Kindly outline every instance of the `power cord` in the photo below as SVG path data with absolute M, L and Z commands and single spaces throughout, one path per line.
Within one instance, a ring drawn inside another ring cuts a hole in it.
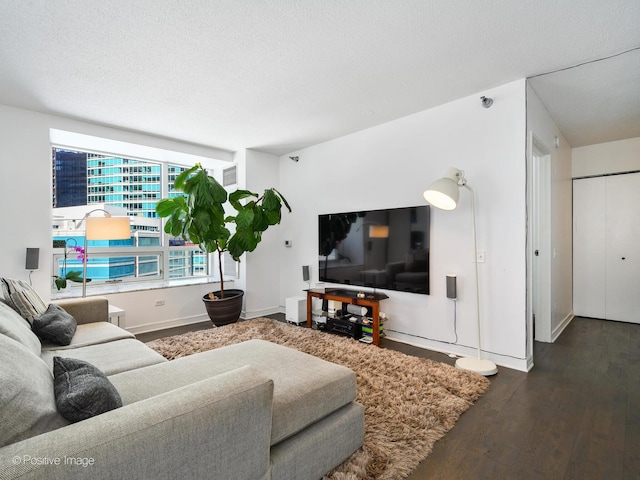
M 454 307 L 454 315 L 453 322 L 455 339 L 454 344 L 458 344 L 457 324 L 457 301 L 454 297 L 453 301 Z

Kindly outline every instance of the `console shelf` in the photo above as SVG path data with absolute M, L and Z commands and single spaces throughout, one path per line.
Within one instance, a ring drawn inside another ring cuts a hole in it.
M 372 315 L 373 337 L 373 344 L 379 347 L 380 339 L 379 331 L 380 323 L 379 315 L 380 311 L 379 305 L 380 301 L 388 298 L 387 294 L 379 293 L 364 293 L 364 296 L 358 296 L 359 292 L 354 290 L 342 289 L 310 289 L 305 291 L 307 292 L 307 327 L 312 328 L 312 298 L 318 298 L 324 300 L 332 300 L 371 308 Z

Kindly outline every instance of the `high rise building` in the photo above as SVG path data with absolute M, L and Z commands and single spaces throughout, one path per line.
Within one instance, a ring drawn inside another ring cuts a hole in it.
M 53 185 L 53 198 L 52 205 L 54 208 L 87 205 L 87 153 L 83 152 L 58 149 L 53 149 L 52 173 Z
M 156 218 L 155 206 L 157 201 L 161 198 L 161 181 L 162 169 L 160 164 L 133 159 L 89 153 L 87 157 L 87 204 L 102 203 L 126 208 L 129 216 L 139 216 L 149 218 Z

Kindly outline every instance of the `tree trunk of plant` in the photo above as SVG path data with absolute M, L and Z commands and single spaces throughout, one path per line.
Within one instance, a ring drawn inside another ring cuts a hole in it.
M 222 254 L 223 254 L 222 250 L 218 249 L 218 257 L 219 263 L 218 261 L 219 266 L 220 284 L 220 298 L 225 298 L 224 293 L 224 284 L 223 275 L 222 258 Z

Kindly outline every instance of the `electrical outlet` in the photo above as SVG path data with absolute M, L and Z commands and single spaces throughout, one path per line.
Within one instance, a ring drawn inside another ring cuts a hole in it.
M 476 255 L 476 262 L 479 263 L 485 263 L 485 253 L 487 253 L 483 250 L 477 250 Z
M 156 307 L 163 306 L 165 305 L 165 301 L 163 300 L 157 300 L 156 299 L 155 304 Z

